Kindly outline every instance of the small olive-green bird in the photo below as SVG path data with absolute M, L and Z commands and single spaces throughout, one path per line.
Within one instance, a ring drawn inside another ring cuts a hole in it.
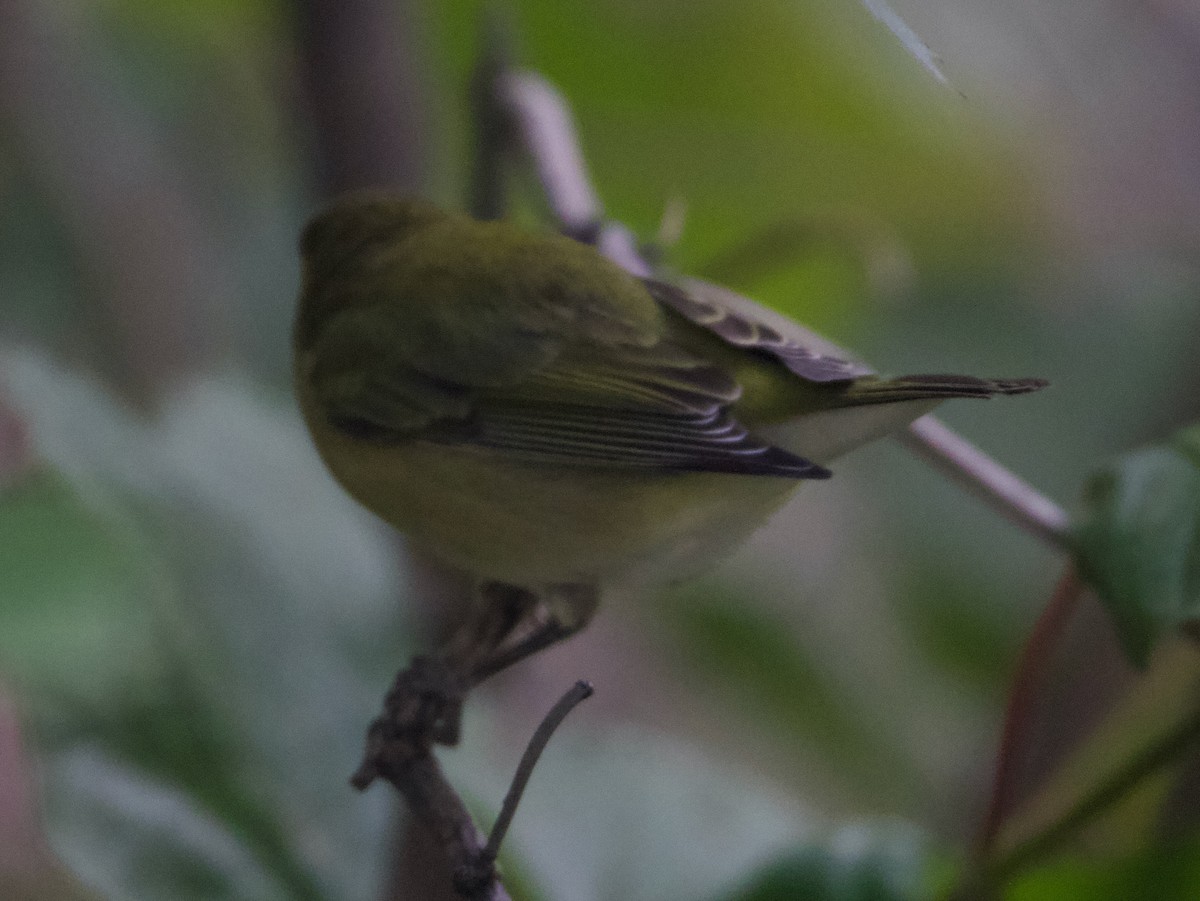
M 558 235 L 529 233 L 509 223 L 476 221 L 417 200 L 354 194 L 336 202 L 309 222 L 302 235 L 303 283 L 294 335 L 296 389 L 307 425 L 329 470 L 352 496 L 434 555 L 492 585 L 514 586 L 552 603 L 553 625 L 538 647 L 585 624 L 604 585 L 680 575 L 714 562 L 764 522 L 805 479 L 827 478 L 825 464 L 854 447 L 903 427 L 947 398 L 1018 394 L 1041 388 L 1042 380 L 993 380 L 953 375 L 918 375 L 887 379 L 823 352 L 819 340 L 788 319 L 714 286 L 692 281 L 684 288 L 633 276 L 582 243 Z

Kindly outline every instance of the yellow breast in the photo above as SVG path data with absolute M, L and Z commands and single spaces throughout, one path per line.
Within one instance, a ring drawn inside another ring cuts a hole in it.
M 301 386 L 299 395 L 313 439 L 328 468 L 352 496 L 433 554 L 480 577 L 531 586 L 556 583 L 628 581 L 673 578 L 713 563 L 767 519 L 800 483 L 790 479 L 710 473 L 653 472 L 512 462 L 494 451 L 420 441 L 381 445 L 353 438 L 329 426 L 318 414 Z

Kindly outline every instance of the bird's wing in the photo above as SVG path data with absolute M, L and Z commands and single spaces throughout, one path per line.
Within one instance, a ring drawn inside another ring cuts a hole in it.
M 740 395 L 740 387 L 727 373 L 621 318 L 622 309 L 607 318 L 603 305 L 575 306 L 559 315 L 550 304 L 516 317 L 497 315 L 450 332 L 451 323 L 421 312 L 406 304 L 402 322 L 394 304 L 355 306 L 329 316 L 300 363 L 329 422 L 348 433 L 379 442 L 418 440 L 478 447 L 515 461 L 546 464 L 662 470 L 728 472 L 803 478 L 825 477 L 826 470 L 753 436 L 730 414 L 729 407 Z M 570 324 L 582 315 L 593 320 L 579 329 Z
M 873 370 L 864 364 L 845 358 L 845 351 L 783 316 L 729 290 L 701 280 L 688 279 L 683 287 L 647 278 L 643 283 L 657 301 L 692 322 L 710 331 L 732 346 L 775 358 L 797 376 L 816 383 L 843 382 L 873 374 Z

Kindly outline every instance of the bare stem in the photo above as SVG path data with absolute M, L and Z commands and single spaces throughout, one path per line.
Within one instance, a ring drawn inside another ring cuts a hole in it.
M 511 40 L 507 22 L 492 5 L 483 10 L 480 58 L 475 67 L 470 86 L 471 118 L 474 133 L 468 203 L 470 214 L 479 220 L 495 220 L 504 217 L 506 207 L 507 165 L 511 156 L 513 124 L 504 104 L 498 94 L 505 80 L 504 75 L 511 70 Z
M 548 713 L 533 735 L 523 755 L 502 805 L 499 815 L 493 827 L 483 854 L 494 860 L 505 837 L 535 766 L 551 737 L 565 718 L 577 705 L 591 696 L 595 689 L 588 681 L 579 680 L 562 697 Z
M 1032 710 L 1053 654 L 1078 603 L 1083 587 L 1073 566 L 1068 566 L 1053 594 L 1037 620 L 1020 655 L 1009 693 L 988 808 L 976 843 L 975 854 L 977 860 L 982 860 L 987 855 L 1003 821 L 1013 805 L 1015 774 L 1018 760 L 1028 740 Z
M 1069 551 L 1069 516 L 1061 507 L 933 416 L 925 416 L 910 425 L 909 429 L 898 437 L 911 450 L 993 506 L 1017 525 L 1059 550 Z

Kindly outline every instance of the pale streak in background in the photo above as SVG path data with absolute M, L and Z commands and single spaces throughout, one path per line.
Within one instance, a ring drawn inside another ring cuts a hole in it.
M 966 104 L 1007 123 L 1023 140 L 1031 178 L 1049 198 L 1052 211 L 1100 257 L 1110 252 L 1173 258 L 1194 267 L 1200 242 L 1200 91 L 1200 11 L 1186 0 L 1101 0 L 1048 4 L 1035 0 L 891 0 L 897 11 L 928 44 L 935 47 L 950 82 L 966 93 Z
M 937 59 L 920 37 L 888 4 L 885 0 L 863 0 L 865 6 L 878 21 L 889 29 L 914 58 L 918 60 L 927 71 L 941 83 L 948 84 L 946 77 L 939 67 Z

